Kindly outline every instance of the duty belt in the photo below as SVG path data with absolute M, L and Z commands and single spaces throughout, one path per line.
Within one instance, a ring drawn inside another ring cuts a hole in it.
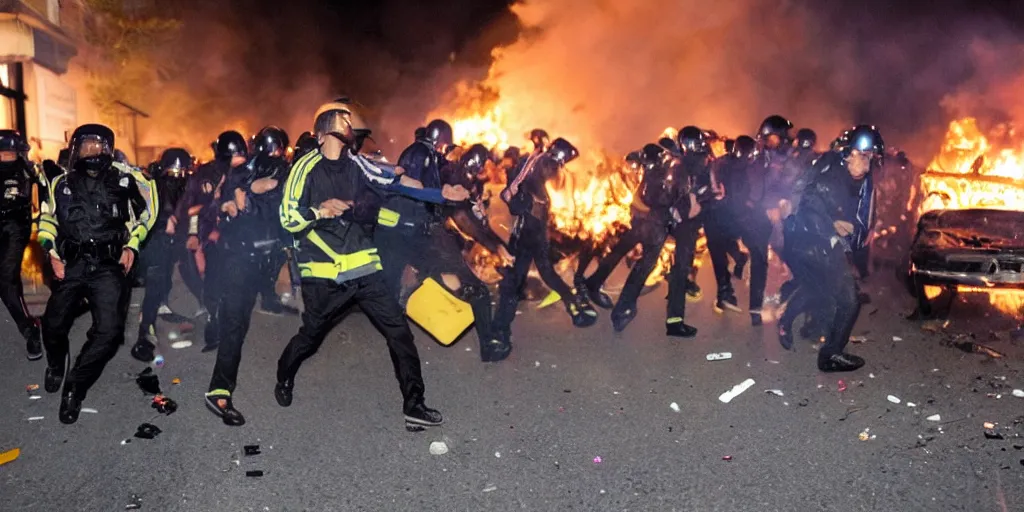
M 281 245 L 279 240 L 273 239 L 267 240 L 249 241 L 227 240 L 220 240 L 219 249 L 223 251 L 230 251 L 247 252 L 253 254 L 269 254 Z
M 64 260 L 70 262 L 79 260 L 83 258 L 90 258 L 99 261 L 111 260 L 115 261 L 119 260 L 123 249 L 123 245 L 115 242 L 98 242 L 92 241 L 84 242 L 80 242 L 69 240 L 65 240 L 60 243 L 59 253 Z

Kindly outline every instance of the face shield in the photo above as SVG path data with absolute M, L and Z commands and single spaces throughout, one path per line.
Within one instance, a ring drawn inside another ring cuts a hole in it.
M 114 149 L 107 140 L 96 135 L 84 135 L 73 142 L 70 155 L 71 165 L 74 166 L 79 160 L 97 160 L 97 157 L 108 157 L 112 162 Z

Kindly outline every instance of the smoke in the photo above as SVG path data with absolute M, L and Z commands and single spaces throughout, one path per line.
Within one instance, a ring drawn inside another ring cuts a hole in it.
M 924 153 L 935 150 L 950 116 L 982 107 L 1020 109 L 1020 82 L 1005 77 L 1024 76 L 1022 65 L 1005 56 L 1022 54 L 1018 38 L 998 21 L 944 4 L 927 18 L 911 10 L 903 13 L 890 2 L 863 1 L 854 4 L 790 0 L 770 2 L 739 0 L 710 4 L 693 0 L 524 0 L 511 7 L 522 28 L 516 42 L 493 50 L 493 65 L 478 86 L 498 92 L 497 105 L 504 114 L 503 127 L 514 139 L 536 126 L 546 128 L 554 136 L 564 136 L 584 150 L 600 149 L 620 155 L 653 140 L 666 128 L 693 124 L 733 136 L 755 132 L 762 118 L 781 113 L 800 127 L 816 129 L 821 145 L 827 145 L 841 130 L 862 122 L 877 125 L 889 143 Z M 455 118 L 466 115 L 466 97 L 440 98 L 434 113 Z

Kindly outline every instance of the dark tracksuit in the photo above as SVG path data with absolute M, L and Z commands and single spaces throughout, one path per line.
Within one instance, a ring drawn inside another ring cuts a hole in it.
M 407 412 L 424 401 L 424 388 L 419 357 L 408 322 L 395 294 L 389 289 L 383 277 L 381 261 L 371 236 L 373 226 L 377 221 L 382 194 L 394 191 L 442 203 L 441 194 L 427 191 L 411 191 L 397 185 L 398 177 L 358 156 L 353 156 L 346 151 L 339 160 L 329 161 L 318 151 L 311 152 L 296 161 L 284 189 L 284 198 L 280 211 L 282 225 L 296 237 L 298 249 L 296 256 L 301 275 L 304 309 L 301 327 L 285 348 L 278 362 L 277 378 L 279 383 L 292 382 L 302 363 L 317 351 L 327 335 L 352 304 L 358 305 L 386 339 Z M 339 218 L 319 219 L 316 212 L 320 204 L 329 199 L 352 201 L 354 205 Z
M 236 189 L 245 194 L 245 208 L 234 217 L 223 214 L 219 224 L 218 257 L 219 261 L 217 283 L 222 288 L 211 311 L 210 329 L 219 341 L 216 361 L 209 388 L 211 394 L 223 393 L 232 394 L 236 385 L 243 344 L 248 331 L 257 296 L 266 285 L 260 276 L 266 276 L 274 253 L 281 252 L 279 211 L 283 196 L 281 183 L 274 189 L 263 194 L 253 194 L 251 187 L 255 180 L 265 176 L 250 168 L 243 166 L 231 170 L 225 180 L 220 198 L 214 203 L 218 211 L 222 205 L 235 199 Z
M 863 182 L 854 180 L 842 165 L 839 154 L 834 154 L 821 166 L 815 166 L 819 171 L 813 176 L 804 192 L 796 213 L 786 219 L 785 227 L 787 262 L 799 286 L 796 295 L 804 297 L 798 305 L 813 306 L 815 315 L 820 317 L 821 324 L 827 327 L 826 342 L 819 352 L 819 363 L 834 355 L 841 354 L 847 344 L 860 308 L 854 274 L 847 255 L 848 241 L 835 233 L 834 221 L 845 221 L 857 226 Z
M 69 335 L 81 299 L 87 299 L 94 324 L 86 334 L 87 340 L 64 382 L 66 390 L 71 390 L 81 400 L 123 343 L 129 289 L 128 280 L 119 261 L 124 247 L 137 252 L 155 222 L 158 204 L 155 187 L 139 172 L 115 162 L 95 177 L 90 177 L 85 170 L 76 170 L 56 178 L 51 185 L 48 211 L 40 219 L 39 240 L 45 251 L 55 250 L 65 263 L 65 277 L 54 282 L 42 321 L 48 367 L 63 370 L 69 358 Z
M 277 237 L 281 242 L 268 256 L 268 260 L 264 267 L 264 277 L 261 283 L 259 294 L 263 305 L 275 304 L 281 301 L 276 291 L 276 286 L 280 271 L 287 261 L 288 257 L 286 250 L 291 244 L 291 235 L 281 227 L 277 221 L 278 229 Z M 253 179 L 270 178 L 278 181 L 281 188 L 288 178 L 290 167 L 286 159 L 282 157 L 267 157 L 260 155 L 250 160 L 248 165 Z M 278 191 L 274 193 L 280 198 L 282 193 Z
M 462 248 L 458 235 L 445 226 L 445 212 L 440 205 L 426 203 L 402 196 L 392 196 L 386 200 L 380 210 L 374 241 L 379 249 L 384 277 L 388 288 L 398 301 L 403 290 L 401 280 L 406 266 L 413 266 L 422 278 L 432 277 L 443 286 L 442 274 L 454 274 L 461 283 L 455 294 L 470 304 L 474 315 L 474 324 L 482 347 L 491 340 L 491 297 L 486 285 L 475 275 L 462 256 Z M 439 195 L 442 185 L 442 166 L 447 162 L 428 142 L 417 141 L 403 152 L 398 162 L 408 177 L 421 182 L 425 190 L 435 190 Z
M 192 236 L 198 236 L 200 243 L 200 249 L 206 257 L 206 265 L 205 272 L 201 273 L 196 265 L 196 254 L 190 250 L 186 252 L 182 276 L 190 290 L 196 295 L 209 311 L 211 303 L 216 300 L 216 293 L 220 290 L 215 281 L 207 278 L 216 275 L 216 245 L 209 240 L 210 234 L 215 230 L 218 216 L 217 208 L 210 208 L 221 181 L 230 167 L 230 161 L 222 160 L 209 162 L 199 167 L 193 175 L 189 177 L 184 195 L 179 202 L 175 216 L 178 221 L 177 234 L 186 240 Z M 192 216 L 188 212 L 196 207 L 200 211 Z M 211 338 L 207 337 L 208 346 Z
M 595 272 L 584 281 L 586 288 L 593 291 L 600 290 L 617 265 L 639 243 L 642 247 L 642 256 L 631 269 L 612 313 L 612 317 L 618 331 L 636 315 L 637 300 L 648 277 L 656 266 L 673 221 L 671 208 L 677 205 L 682 188 L 677 177 L 673 173 L 678 167 L 661 164 L 646 170 L 632 206 L 632 217 L 630 228 L 621 235 L 609 253 L 601 259 Z
M 29 313 L 24 300 L 23 286 L 21 274 L 23 257 L 31 236 L 32 222 L 32 187 L 41 180 L 23 159 L 19 158 L 13 162 L 0 164 L 0 182 L 2 186 L 0 200 L 0 298 L 23 336 L 27 339 L 38 334 L 38 323 Z M 40 186 L 39 191 L 40 202 L 45 201 L 46 187 Z
M 142 317 L 139 329 L 140 338 L 152 333 L 158 316 L 159 307 L 168 300 L 172 285 L 173 271 L 183 241 L 166 233 L 166 226 L 169 220 L 173 216 L 184 193 L 186 182 L 184 178 L 164 175 L 156 179 L 157 194 L 160 200 L 160 208 L 153 229 L 144 244 L 142 252 L 142 263 L 146 265 L 145 272 L 146 291 L 141 308 Z

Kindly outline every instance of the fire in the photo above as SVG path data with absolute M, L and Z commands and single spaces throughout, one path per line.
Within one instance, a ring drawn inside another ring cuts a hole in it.
M 957 292 L 963 294 L 986 294 L 989 300 L 989 304 L 1004 313 L 1015 316 L 1020 316 L 1024 311 L 1024 290 L 992 290 L 985 288 L 966 286 L 958 286 Z M 940 286 L 929 285 L 924 287 L 925 296 L 930 300 L 939 296 L 944 288 Z

